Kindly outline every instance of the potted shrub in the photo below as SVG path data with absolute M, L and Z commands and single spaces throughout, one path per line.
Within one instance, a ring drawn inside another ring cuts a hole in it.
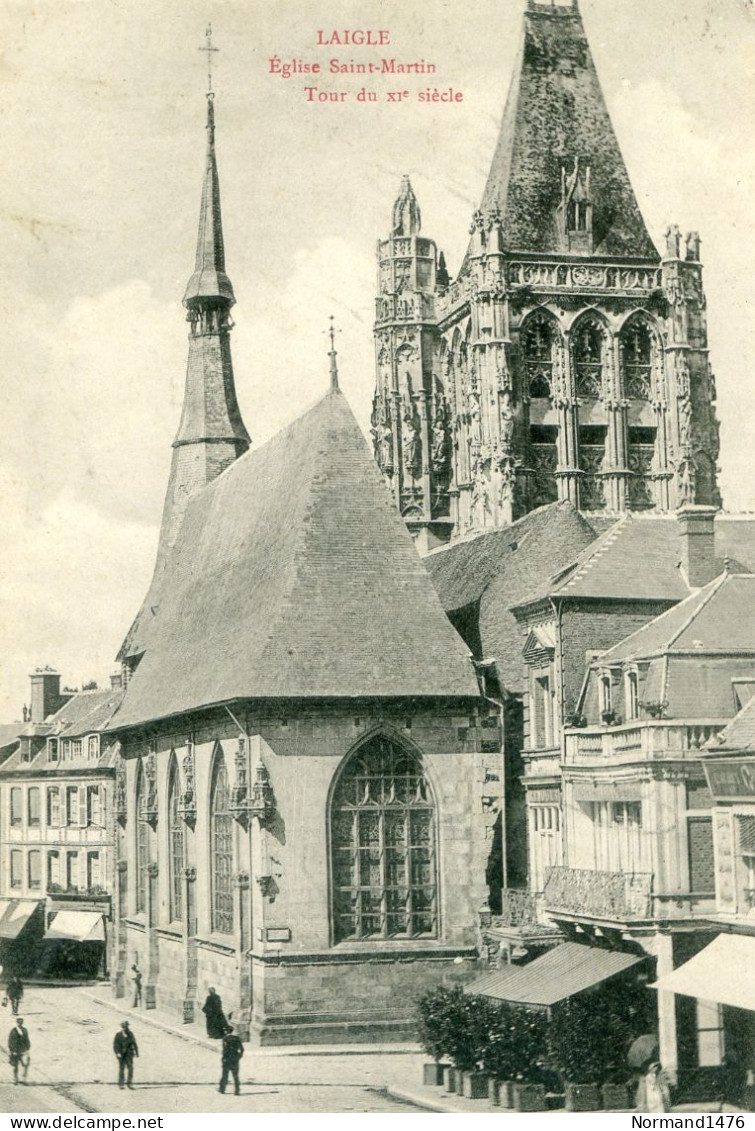
M 518 1061 L 516 1043 L 516 1008 L 505 1002 L 495 1002 L 489 1010 L 486 1040 L 482 1041 L 481 1056 L 482 1069 L 488 1078 L 488 1097 L 493 1105 L 511 1109 L 513 1105 L 512 1087 Z
M 577 998 L 564 1001 L 553 1010 L 549 1032 L 550 1057 L 565 1082 L 566 1111 L 591 1111 L 600 1109 L 600 1098 L 599 1084 L 603 1073 L 605 1050 L 610 1038 L 601 1022 L 601 1010 L 596 994 L 589 1004 Z
M 518 1006 L 514 1012 L 515 1021 L 514 1026 L 515 1082 L 513 1086 L 513 1108 L 521 1112 L 547 1111 L 546 1088 L 543 1079 L 543 1060 L 547 1046 L 547 1019 L 544 1013 Z
M 444 1085 L 444 1065 L 440 1062 L 447 1053 L 446 1040 L 450 1016 L 460 992 L 440 986 L 422 997 L 418 1003 L 418 1038 L 423 1050 L 433 1058 L 432 1062 L 423 1064 L 423 1085 Z

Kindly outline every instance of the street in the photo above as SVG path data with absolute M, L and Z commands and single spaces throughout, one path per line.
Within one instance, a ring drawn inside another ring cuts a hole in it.
M 420 1109 L 388 1097 L 383 1090 L 388 1082 L 420 1080 L 422 1055 L 415 1052 L 377 1053 L 355 1046 L 336 1051 L 307 1050 L 303 1056 L 284 1050 L 258 1050 L 247 1047 L 241 1066 L 241 1096 L 219 1095 L 220 1050 L 182 1038 L 169 1030 L 147 1022 L 143 1013 L 128 1009 L 115 1009 L 94 999 L 93 994 L 82 989 L 32 986 L 26 990 L 21 1009 L 31 1041 L 31 1062 L 27 1085 L 14 1085 L 6 1056 L 0 1068 L 0 1104 L 4 1112 L 43 1112 L 70 1113 L 80 1111 L 119 1113 L 265 1112 L 269 1113 L 340 1112 L 374 1112 L 413 1113 Z M 135 1061 L 134 1090 L 119 1090 L 117 1083 L 117 1063 L 111 1046 L 122 1017 L 128 1017 L 139 1046 L 139 1058 Z M 2 1035 L 3 1047 L 13 1019 L 6 1010 L 2 1019 L 7 1029 Z M 104 1000 L 110 991 L 104 986 L 95 991 Z

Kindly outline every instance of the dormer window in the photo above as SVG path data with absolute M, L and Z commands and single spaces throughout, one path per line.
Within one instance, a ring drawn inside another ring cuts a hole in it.
M 48 761 L 53 762 L 57 762 L 59 756 L 58 739 L 48 739 Z
M 88 739 L 88 758 L 92 760 L 99 758 L 99 735 L 91 735 Z
M 569 172 L 566 165 L 561 166 L 562 198 L 559 206 L 564 250 L 585 254 L 593 252 L 593 205 L 591 193 L 591 167 L 587 164 L 580 164 L 580 158 L 576 157 Z
M 613 711 L 612 702 L 612 680 L 609 672 L 602 672 L 599 677 L 599 698 L 601 718 L 605 719 L 605 715 L 612 715 Z
M 628 719 L 637 719 L 639 716 L 639 685 L 638 672 L 635 670 L 631 670 L 625 673 L 625 706 L 626 714 Z

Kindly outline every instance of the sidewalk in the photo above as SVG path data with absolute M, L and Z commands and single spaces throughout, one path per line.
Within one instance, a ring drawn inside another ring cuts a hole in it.
M 95 1002 L 130 1020 L 138 1018 L 139 1024 L 147 1024 L 167 1032 L 180 1039 L 209 1049 L 217 1053 L 220 1041 L 207 1038 L 203 1017 L 190 1023 L 178 1023 L 174 1014 L 158 1009 L 134 1008 L 128 1005 L 129 998 L 117 999 L 108 995 L 104 995 L 83 987 L 79 987 L 81 993 Z M 307 1056 L 372 1056 L 418 1054 L 420 1050 L 418 1043 L 396 1043 L 383 1044 L 355 1043 L 332 1045 L 287 1045 L 263 1047 L 251 1046 L 254 1057 Z
M 470 1100 L 452 1093 L 445 1092 L 441 1086 L 430 1086 L 407 1081 L 403 1081 L 389 1084 L 387 1089 L 389 1096 L 435 1113 L 458 1114 L 507 1114 L 510 1110 L 493 1105 L 488 1099 Z M 683 1104 L 672 1106 L 671 1113 L 705 1114 L 712 1113 L 747 1113 L 744 1109 L 727 1104 L 709 1103 L 695 1104 Z M 564 1112 L 564 1108 L 550 1110 L 541 1114 L 554 1115 Z M 634 1113 L 636 1109 L 627 1109 L 626 1114 Z

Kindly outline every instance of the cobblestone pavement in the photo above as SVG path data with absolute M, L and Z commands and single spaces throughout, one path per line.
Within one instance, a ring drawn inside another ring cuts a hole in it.
M 422 1054 L 410 1052 L 379 1054 L 358 1048 L 334 1050 L 318 1055 L 297 1056 L 284 1051 L 247 1049 L 241 1065 L 241 1096 L 217 1093 L 220 1066 L 219 1050 L 147 1023 L 137 1011 L 115 1009 L 77 988 L 51 988 L 35 986 L 27 989 L 23 1002 L 23 1014 L 32 1044 L 28 1086 L 14 1086 L 7 1057 L 0 1057 L 0 1102 L 4 1111 L 50 1112 L 92 1111 L 114 1113 L 260 1112 L 279 1113 L 310 1112 L 418 1112 L 417 1108 L 387 1095 L 388 1082 L 417 1079 L 421 1072 Z M 117 1085 L 117 1064 L 112 1049 L 113 1038 L 123 1016 L 128 1016 L 141 1053 L 135 1063 L 134 1090 L 120 1090 Z M 0 1020 L 9 1030 L 13 1020 L 3 1011 Z M 0 1042 L 4 1047 L 7 1033 L 1 1033 Z

